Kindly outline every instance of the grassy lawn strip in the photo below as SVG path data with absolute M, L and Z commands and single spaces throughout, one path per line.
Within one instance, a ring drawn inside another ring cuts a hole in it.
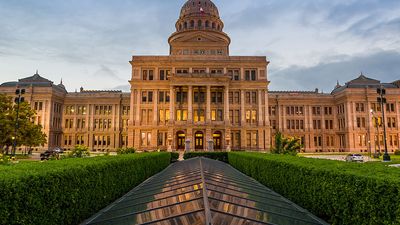
M 170 164 L 170 153 L 147 153 L 145 154 L 135 154 L 127 155 L 69 159 L 39 163 L 24 163 L 7 166 L 0 166 L 0 224 L 40 224 L 44 225 L 65 224 L 78 224 L 130 190 L 151 176 L 165 168 Z
M 391 168 L 383 164 L 372 164 L 350 163 L 328 160 L 279 155 L 256 153 L 228 153 L 229 163 L 236 168 L 298 204 L 323 219 L 333 224 L 372 224 L 376 225 L 385 224 L 400 224 L 400 168 Z

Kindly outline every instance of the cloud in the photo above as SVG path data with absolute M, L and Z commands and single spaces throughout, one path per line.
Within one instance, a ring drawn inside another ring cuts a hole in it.
M 175 22 L 179 16 L 180 9 L 186 0 L 173 1 L 157 0 L 148 1 L 144 0 L 68 0 L 20 0 L 18 1 L 0 1 L 1 28 L 0 37 L 0 83 L 15 79 L 19 76 L 28 76 L 37 68 L 50 74 L 60 73 L 69 75 L 64 79 L 68 89 L 73 90 L 82 86 L 105 89 L 120 84 L 127 84 L 131 70 L 128 62 L 132 55 L 166 55 L 169 51 L 167 39 L 175 30 Z M 312 69 L 359 59 L 360 63 L 376 53 L 378 48 L 382 52 L 400 51 L 400 0 L 333 0 L 329 1 L 319 0 L 215 0 L 225 25 L 225 30 L 232 39 L 230 52 L 234 55 L 266 55 L 271 62 L 270 73 L 277 83 L 273 80 L 272 87 L 281 89 L 310 88 L 305 85 L 297 87 L 297 71 L 304 73 Z M 296 80 L 280 83 L 278 75 L 286 76 L 291 73 Z M 336 78 L 329 78 L 330 82 L 314 84 L 322 88 L 327 85 L 330 87 L 336 83 Z M 358 65 L 349 71 L 352 77 L 366 66 Z M 383 74 L 389 73 L 391 67 L 385 68 L 376 65 Z M 97 76 L 102 79 L 92 79 Z
M 400 52 L 392 51 L 381 51 L 373 54 L 350 57 L 334 56 L 332 57 L 334 60 L 311 67 L 303 67 L 293 66 L 270 74 L 269 78 L 271 81 L 270 90 L 312 90 L 316 88 L 322 89 L 326 92 L 330 92 L 335 85 L 338 79 L 342 84 L 355 78 L 360 75 L 361 72 L 367 76 L 372 78 L 379 79 L 383 82 L 392 82 L 399 79 L 400 75 Z M 338 60 L 339 58 L 343 58 L 343 60 Z
M 110 78 L 114 80 L 120 81 L 124 81 L 124 79 L 123 79 L 118 76 L 116 71 L 114 71 L 108 67 L 104 65 L 101 65 L 99 70 L 95 71 L 93 75 L 94 77 L 102 79 L 103 78 Z

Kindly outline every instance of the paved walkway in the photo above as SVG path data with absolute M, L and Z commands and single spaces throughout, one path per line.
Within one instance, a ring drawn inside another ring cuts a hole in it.
M 197 158 L 176 163 L 146 181 L 105 209 L 101 211 L 83 224 L 92 225 L 122 225 L 145 224 L 171 225 L 175 224 L 184 225 L 242 225 L 260 224 L 283 225 L 297 225 L 328 224 L 303 209 L 228 165 L 224 163 L 204 158 Z

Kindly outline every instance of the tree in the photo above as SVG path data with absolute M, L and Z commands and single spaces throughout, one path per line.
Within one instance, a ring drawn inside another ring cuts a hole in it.
M 88 147 L 83 145 L 76 145 L 72 151 L 70 152 L 68 156 L 70 157 L 77 158 L 81 158 L 88 157 L 90 156 L 90 152 Z
M 46 134 L 42 132 L 42 128 L 41 125 L 37 125 L 32 122 L 35 115 L 35 111 L 31 108 L 29 104 L 25 102 L 21 102 L 19 106 L 18 125 L 16 140 L 17 146 L 21 146 L 23 145 L 31 147 L 44 145 L 46 142 Z M 0 150 L 8 154 L 11 146 L 13 146 L 14 142 L 16 120 L 17 114 L 17 105 L 13 103 L 12 98 L 4 94 L 0 94 Z
M 299 138 L 291 137 L 284 137 L 282 133 L 278 132 L 275 137 L 275 148 L 271 150 L 272 153 L 277 154 L 282 154 L 297 155 L 297 153 L 301 150 L 302 146 L 301 142 Z

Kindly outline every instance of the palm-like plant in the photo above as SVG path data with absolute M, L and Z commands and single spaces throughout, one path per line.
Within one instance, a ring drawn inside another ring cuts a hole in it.
M 297 153 L 301 150 L 302 146 L 300 139 L 295 137 L 284 137 L 284 135 L 282 133 L 278 132 L 275 137 L 275 148 L 274 148 L 270 151 L 275 154 L 282 154 L 297 155 Z

